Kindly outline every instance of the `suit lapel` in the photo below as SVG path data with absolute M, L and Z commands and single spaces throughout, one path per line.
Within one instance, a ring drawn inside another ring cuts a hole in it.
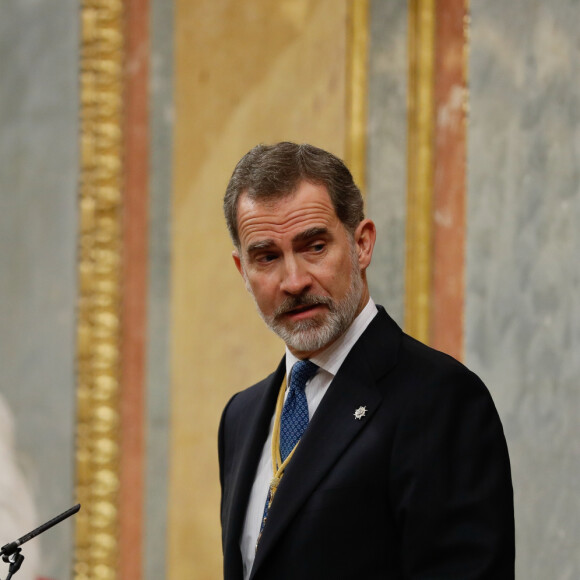
M 367 427 L 383 398 L 376 388 L 376 381 L 388 371 L 394 363 L 400 340 L 401 331 L 382 309 L 352 349 L 335 377 L 307 429 L 282 479 L 270 512 L 257 552 L 252 572 L 253 576 L 286 527 L 323 478 L 342 455 L 352 440 Z M 366 414 L 359 420 L 353 414 L 360 407 L 366 407 Z
M 265 380 L 263 388 L 256 391 L 257 398 L 249 401 L 247 411 L 243 417 L 247 423 L 247 436 L 240 452 L 236 458 L 231 486 L 232 494 L 227 506 L 230 511 L 226 518 L 227 524 L 224 546 L 225 567 L 229 568 L 228 563 L 232 564 L 232 559 L 240 559 L 239 543 L 245 518 L 248 500 L 254 480 L 256 468 L 259 462 L 264 443 L 267 438 L 271 419 L 274 412 L 277 396 L 285 371 L 285 358 L 283 358 L 276 372 Z M 238 565 L 232 565 L 231 569 L 237 569 Z M 241 560 L 239 564 L 241 570 Z

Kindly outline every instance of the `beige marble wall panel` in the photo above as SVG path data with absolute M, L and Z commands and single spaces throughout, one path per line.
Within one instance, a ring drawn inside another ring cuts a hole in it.
M 271 373 L 283 353 L 283 344 L 265 328 L 258 316 L 231 259 L 232 246 L 223 221 L 221 206 L 223 193 L 236 161 L 254 144 L 285 139 L 312 142 L 343 157 L 345 149 L 346 0 L 246 1 L 223 0 L 177 1 L 176 10 L 175 98 L 176 102 L 173 209 L 172 222 L 172 424 L 168 569 L 168 579 L 221 578 L 221 550 L 219 524 L 219 492 L 216 436 L 221 410 L 232 394 Z

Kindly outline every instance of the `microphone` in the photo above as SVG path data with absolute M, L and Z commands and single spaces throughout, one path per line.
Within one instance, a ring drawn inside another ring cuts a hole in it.
M 26 534 L 17 540 L 13 542 L 4 545 L 0 550 L 0 554 L 4 557 L 8 557 L 17 552 L 20 546 L 57 524 L 76 513 L 80 510 L 81 505 L 77 504 L 64 512 L 38 527 L 34 530 Z

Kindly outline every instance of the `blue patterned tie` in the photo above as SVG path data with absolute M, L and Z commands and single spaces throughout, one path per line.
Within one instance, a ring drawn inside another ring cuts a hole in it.
M 309 417 L 307 401 L 304 389 L 307 382 L 318 371 L 318 366 L 309 360 L 302 360 L 294 363 L 291 373 L 289 391 L 281 414 L 280 427 L 280 453 L 282 461 L 286 459 L 300 439 L 307 426 L 309 421 Z
M 308 360 L 301 360 L 294 364 L 291 371 L 289 391 L 282 410 L 280 421 L 280 456 L 283 463 L 300 439 L 308 424 L 309 420 L 308 406 L 304 389 L 308 380 L 314 376 L 318 369 L 317 365 Z M 268 492 L 257 542 L 259 543 L 266 521 L 275 490 L 271 486 Z

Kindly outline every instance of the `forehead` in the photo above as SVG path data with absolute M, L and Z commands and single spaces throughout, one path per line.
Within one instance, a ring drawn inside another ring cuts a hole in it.
M 287 237 L 292 237 L 302 231 L 316 227 L 322 227 L 331 230 L 340 224 L 333 205 L 325 186 L 303 182 L 294 193 L 272 201 L 266 201 L 251 199 L 245 194 L 240 197 L 237 214 L 239 235 L 241 246 L 245 248 L 248 244 L 267 239 L 280 242 Z

